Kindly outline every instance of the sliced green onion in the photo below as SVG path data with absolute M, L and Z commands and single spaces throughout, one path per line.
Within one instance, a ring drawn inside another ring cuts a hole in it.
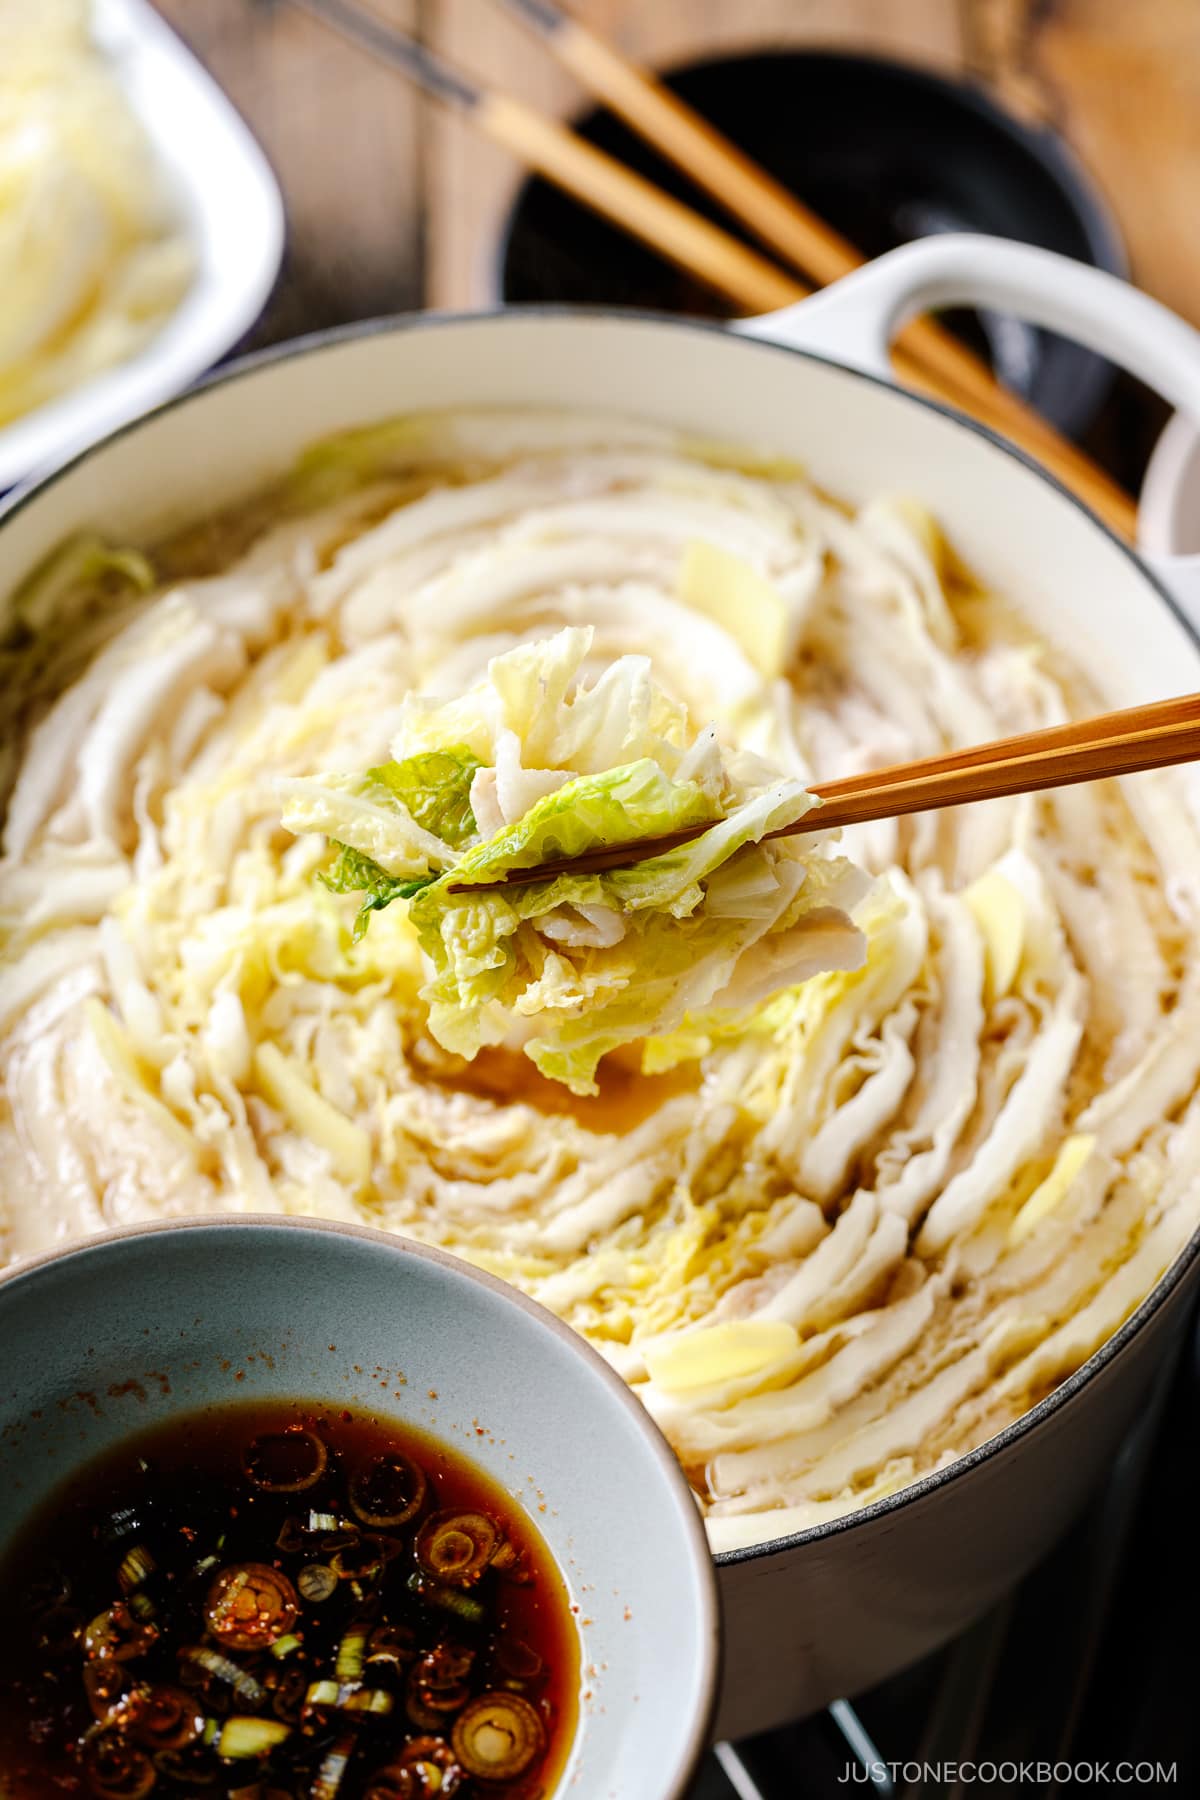
M 271 1712 L 277 1717 L 289 1723 L 295 1723 L 300 1719 L 309 1678 L 308 1673 L 297 1660 L 287 1665 L 271 1691 Z
M 411 1627 L 404 1625 L 382 1625 L 374 1629 L 370 1636 L 366 1661 L 368 1667 L 377 1665 L 397 1669 L 412 1660 L 417 1650 L 416 1636 Z
M 95 1659 L 84 1664 L 82 1672 L 83 1683 L 90 1707 L 96 1719 L 103 1722 L 111 1711 L 124 1697 L 129 1690 L 132 1677 L 124 1664 L 108 1659 Z
M 310 1684 L 304 1698 L 305 1709 L 318 1710 L 335 1708 L 346 1712 L 365 1713 L 381 1716 L 391 1713 L 394 1706 L 394 1696 L 382 1688 L 364 1688 L 356 1682 L 338 1682 L 327 1678 Z
M 229 1686 L 248 1705 L 259 1705 L 265 1696 L 265 1690 L 252 1674 L 211 1647 L 203 1645 L 183 1647 L 178 1654 L 181 1662 Z
M 137 1545 L 125 1554 L 118 1571 L 118 1581 L 123 1593 L 128 1594 L 143 1583 L 155 1570 L 157 1565 L 149 1550 L 143 1545 Z
M 327 1599 L 336 1591 L 338 1584 L 337 1574 L 326 1564 L 309 1564 L 301 1568 L 297 1576 L 296 1585 L 302 1599 L 312 1603 L 319 1603 Z
M 325 1550 L 336 1548 L 336 1553 L 329 1557 L 330 1564 L 342 1579 L 370 1578 L 379 1574 L 385 1564 L 395 1559 L 405 1547 L 404 1540 L 393 1535 L 375 1532 L 362 1536 L 356 1530 L 351 1538 L 338 1544 L 331 1534 L 321 1539 Z
M 427 1520 L 418 1534 L 415 1547 L 418 1564 L 438 1581 L 467 1585 L 477 1580 L 486 1569 L 497 1548 L 498 1534 L 495 1525 L 486 1515 L 478 1512 L 441 1512 Z
M 436 1715 L 440 1725 L 447 1715 L 458 1713 L 470 1697 L 470 1690 L 465 1682 L 454 1685 L 435 1688 L 421 1687 L 417 1696 L 421 1711 Z
M 351 1543 L 339 1549 L 329 1557 L 329 1566 L 340 1580 L 372 1582 L 381 1574 L 384 1564 L 372 1540 L 363 1540 Z
M 239 1596 L 249 1587 L 250 1577 L 248 1569 L 232 1568 L 223 1571 L 211 1588 L 205 1611 L 208 1625 L 218 1636 L 224 1626 L 229 1625 L 229 1615 L 234 1612 Z M 252 1592 L 247 1599 L 253 1600 Z
M 356 1682 L 362 1677 L 369 1631 L 367 1624 L 359 1622 L 350 1626 L 340 1642 L 337 1652 L 335 1666 L 335 1675 L 340 1682 Z
M 386 1690 L 357 1687 L 345 1693 L 340 1703 L 343 1711 L 383 1716 L 392 1713 L 394 1705 L 394 1696 Z
M 422 1732 L 437 1733 L 441 1731 L 445 1722 L 444 1714 L 425 1705 L 422 1692 L 410 1677 L 405 1693 L 405 1709 L 408 1719 Z
M 341 1690 L 338 1682 L 326 1679 L 310 1684 L 305 1695 L 305 1705 L 311 1707 L 337 1706 L 340 1701 Z
M 84 1756 L 85 1773 L 90 1792 L 104 1800 L 142 1800 L 155 1785 L 156 1773 L 150 1760 L 143 1752 L 112 1733 L 106 1732 L 90 1742 Z
M 301 1636 L 294 1633 L 290 1633 L 279 1639 L 271 1646 L 271 1655 L 280 1660 L 284 1659 L 302 1646 L 303 1640 Z
M 441 1730 L 447 1714 L 457 1713 L 471 1697 L 467 1680 L 473 1661 L 473 1653 L 450 1645 L 439 1645 L 419 1658 L 410 1671 L 406 1688 L 406 1704 L 411 1720 L 425 1730 Z
M 216 1747 L 218 1756 L 230 1759 L 240 1759 L 265 1756 L 290 1736 L 291 1727 L 277 1720 L 239 1716 L 234 1716 L 224 1721 Z
M 239 1650 L 262 1650 L 290 1631 L 300 1610 L 296 1592 L 287 1576 L 267 1564 L 246 1563 L 225 1568 L 212 1583 L 205 1602 L 204 1612 L 209 1631 L 223 1646 Z
M 497 1665 L 508 1674 L 520 1680 L 532 1680 L 541 1673 L 544 1665 L 541 1656 L 522 1640 L 511 1639 L 501 1634 L 496 1647 L 495 1658 Z
M 356 1742 L 352 1734 L 338 1740 L 331 1748 L 324 1759 L 309 1792 L 309 1800 L 335 1800 Z
M 310 1510 L 308 1517 L 307 1531 L 311 1533 L 336 1531 L 345 1527 L 335 1514 Z
M 501 1574 L 505 1580 L 516 1585 L 531 1585 L 534 1579 L 523 1554 L 508 1540 L 503 1540 L 498 1546 L 491 1559 L 490 1567 Z
M 422 1470 L 407 1457 L 397 1452 L 388 1452 L 371 1458 L 357 1470 L 350 1483 L 349 1500 L 352 1512 L 367 1525 L 385 1529 L 405 1523 L 416 1516 L 424 1502 L 427 1490 L 427 1480 Z
M 418 1676 L 429 1685 L 436 1687 L 464 1681 L 469 1677 L 475 1660 L 475 1650 L 465 1646 L 444 1641 L 437 1644 L 423 1655 L 417 1665 Z
M 505 1692 L 491 1692 L 470 1703 L 454 1724 L 451 1741 L 454 1751 L 467 1773 L 483 1780 L 496 1781 L 509 1780 L 523 1773 L 545 1748 L 545 1732 L 539 1715 L 529 1703 L 518 1695 Z
M 294 1516 L 290 1516 L 284 1521 L 275 1541 L 277 1550 L 286 1555 L 295 1554 L 304 1547 L 306 1536 L 305 1529 L 300 1520 Z
M 140 1621 L 144 1622 L 153 1618 L 157 1612 L 154 1603 L 148 1594 L 138 1591 L 131 1594 L 127 1603 L 131 1614 Z
M 364 1795 L 364 1800 L 415 1800 L 418 1795 L 424 1800 L 444 1792 L 448 1796 L 459 1792 L 467 1776 L 448 1741 L 438 1735 L 425 1735 L 409 1740 L 394 1762 L 376 1771 Z
M 431 1583 L 419 1574 L 411 1575 L 406 1584 L 410 1591 L 417 1593 L 424 1602 L 472 1623 L 476 1623 L 483 1619 L 486 1609 L 481 1601 L 457 1589 L 444 1587 Z
M 308 1490 L 323 1476 L 328 1465 L 328 1452 L 322 1440 L 313 1432 L 299 1426 L 290 1426 L 279 1432 L 265 1433 L 253 1439 L 242 1454 L 242 1468 L 248 1479 L 263 1491 L 275 1493 L 294 1493 Z
M 126 1661 L 145 1653 L 157 1640 L 159 1633 L 154 1624 L 135 1621 L 124 1603 L 118 1602 L 106 1612 L 97 1615 L 86 1627 L 82 1638 L 85 1657 Z
M 152 1750 L 167 1751 L 179 1750 L 195 1742 L 204 1732 L 205 1717 L 194 1698 L 182 1690 L 164 1685 L 148 1689 L 138 1688 L 123 1708 L 122 1724 L 136 1742 Z

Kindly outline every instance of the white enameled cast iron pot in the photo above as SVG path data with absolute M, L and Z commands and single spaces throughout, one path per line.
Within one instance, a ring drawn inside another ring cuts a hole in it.
M 1023 607 L 1045 636 L 1062 644 L 1113 706 L 1200 689 L 1200 558 L 1141 561 L 1038 468 L 971 422 L 893 387 L 885 347 L 899 323 L 926 306 L 987 305 L 1072 336 L 1127 367 L 1200 422 L 1200 333 L 1116 279 L 1038 250 L 980 237 L 945 237 L 901 248 L 803 304 L 730 330 L 649 315 L 544 310 L 403 319 L 302 342 L 243 363 L 101 444 L 7 505 L 0 530 L 0 593 L 6 593 L 65 535 L 87 525 L 136 541 L 241 496 L 315 438 L 412 409 L 517 405 L 614 409 L 681 426 L 711 439 L 751 442 L 800 459 L 825 488 L 853 503 L 899 488 L 925 500 L 975 571 Z M 745 1735 L 868 1686 L 929 1650 L 985 1609 L 1053 1544 L 1107 1466 L 1182 1330 L 1200 1272 L 1196 1239 L 1133 1317 L 1086 1366 L 1023 1419 L 953 1466 L 838 1522 L 718 1559 L 726 1632 L 719 1735 Z M 1200 774 L 1180 773 L 1200 816 Z

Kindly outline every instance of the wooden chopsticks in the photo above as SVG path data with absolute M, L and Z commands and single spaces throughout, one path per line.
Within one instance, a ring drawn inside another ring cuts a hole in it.
M 810 791 L 822 804 L 797 822 L 766 835 L 771 839 L 810 833 L 976 801 L 1006 797 L 1200 760 L 1200 693 L 987 742 L 982 745 L 815 785 Z M 667 835 L 603 848 L 509 872 L 503 879 L 507 885 L 524 885 L 565 875 L 582 875 L 627 866 L 690 842 L 711 828 L 711 821 Z M 452 885 L 450 892 L 465 891 L 471 883 Z
M 810 290 L 767 259 L 563 125 L 513 97 L 482 86 L 412 38 L 345 0 L 292 0 L 294 4 L 382 60 L 403 71 L 425 92 L 455 109 L 499 146 L 735 303 L 753 312 L 772 311 L 805 297 Z
M 590 91 L 792 267 L 821 286 L 831 283 L 865 263 L 857 249 L 655 76 L 547 0 L 506 0 L 506 4 L 538 32 L 558 61 Z M 910 382 L 935 396 L 948 397 L 1039 454 L 1127 536 L 1132 537 L 1137 513 L 1132 500 L 1022 399 L 998 382 L 985 362 L 935 322 L 921 318 L 910 323 L 896 338 L 897 366 Z
M 1145 719 L 1154 708 L 1134 708 L 1043 733 L 1032 733 L 982 746 L 974 760 L 933 758 L 863 777 L 858 785 L 827 799 L 825 788 L 814 789 L 823 803 L 808 829 L 825 829 L 977 801 L 1011 796 L 1175 765 L 1200 758 L 1200 695 L 1191 695 L 1189 712 L 1166 722 Z
M 510 96 L 480 85 L 416 41 L 349 0 L 292 0 L 296 5 L 406 74 L 426 92 L 459 111 L 483 134 L 586 205 L 749 312 L 773 311 L 808 296 L 809 285 L 557 122 Z M 855 249 L 648 73 L 544 0 L 508 0 L 537 31 L 563 64 L 789 262 L 823 284 L 863 262 Z M 983 363 L 931 321 L 916 321 L 902 332 L 896 346 L 896 369 L 910 386 L 961 407 L 1024 447 L 1128 539 L 1135 533 L 1135 503 L 1105 472 L 994 378 Z

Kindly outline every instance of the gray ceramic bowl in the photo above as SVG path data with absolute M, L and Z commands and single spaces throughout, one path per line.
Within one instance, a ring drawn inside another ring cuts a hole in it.
M 578 1602 L 584 1691 L 577 1742 L 556 1792 L 580 1800 L 669 1800 L 682 1794 L 706 1742 L 716 1680 L 717 1624 L 713 1569 L 699 1514 L 672 1454 L 639 1403 L 594 1352 L 542 1308 L 452 1257 L 370 1231 L 265 1216 L 130 1229 L 24 1264 L 0 1282 L 0 1548 L 64 1477 L 124 1435 L 179 1413 L 234 1399 L 309 1397 L 388 1412 L 456 1444 L 528 1507 Z

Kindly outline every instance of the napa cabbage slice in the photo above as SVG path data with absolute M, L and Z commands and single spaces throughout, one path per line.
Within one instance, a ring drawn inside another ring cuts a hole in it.
M 447 1050 L 469 1059 L 487 1045 L 518 1044 L 542 1073 L 585 1095 L 596 1091 L 596 1066 L 610 1050 L 671 1031 L 716 1007 L 724 1021 L 817 969 L 857 967 L 864 957 L 864 939 L 848 915 L 868 882 L 821 840 L 766 840 L 817 805 L 802 783 L 720 742 L 713 726 L 696 733 L 683 710 L 652 677 L 647 659 L 631 655 L 594 669 L 590 629 L 573 627 L 491 659 L 484 681 L 451 701 L 416 695 L 406 702 L 391 762 L 358 775 L 328 774 L 283 783 L 283 823 L 295 833 L 324 832 L 333 856 L 322 877 L 333 892 L 361 895 L 355 933 L 394 901 L 405 901 L 429 970 L 423 993 L 432 1034 Z M 684 844 L 613 870 L 511 884 L 508 875 L 602 847 L 666 836 L 687 827 L 704 827 Z
M 704 540 L 695 540 L 686 547 L 679 571 L 678 592 L 685 603 L 710 616 L 743 649 L 757 670 L 769 680 L 782 675 L 794 647 L 795 629 L 782 595 L 767 577 L 740 556 Z

